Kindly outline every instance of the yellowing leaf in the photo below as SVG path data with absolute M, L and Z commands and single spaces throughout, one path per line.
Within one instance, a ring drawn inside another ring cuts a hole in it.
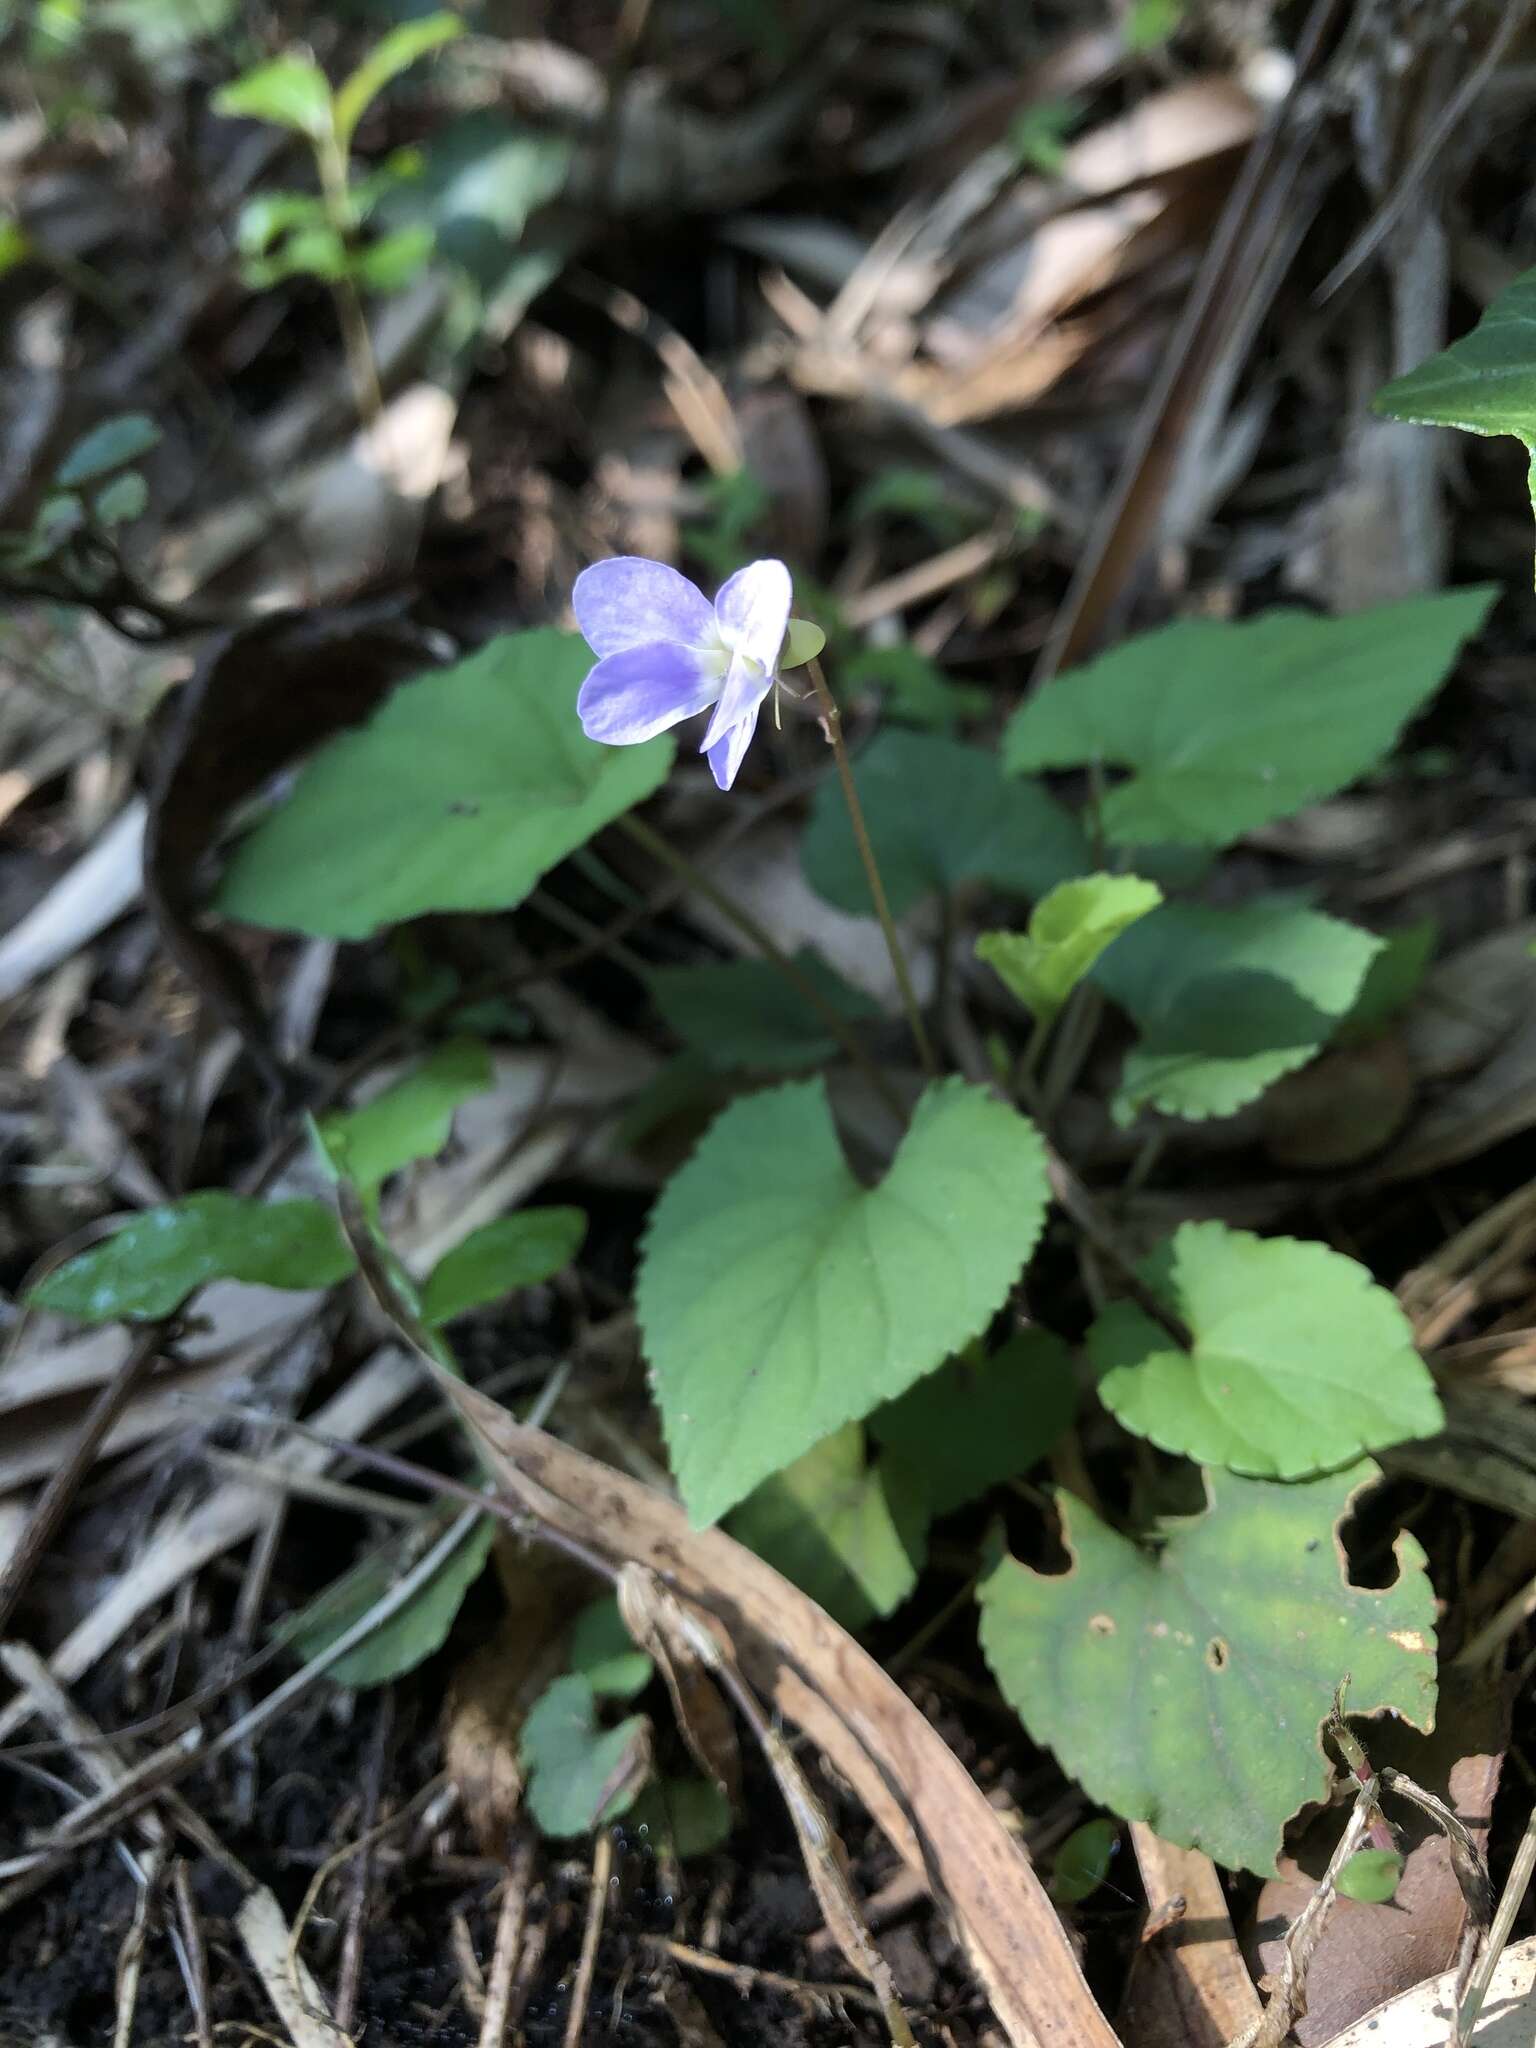
M 1019 999 L 1041 1023 L 1053 1020 L 1076 985 L 1117 937 L 1163 901 L 1161 891 L 1152 883 L 1130 875 L 1098 874 L 1060 884 L 1037 903 L 1025 933 L 996 931 L 982 934 L 976 942 L 976 955 L 993 969 Z
M 1227 1866 L 1272 1875 L 1284 1824 L 1304 1803 L 1324 1797 L 1331 1777 L 1319 1734 L 1342 1676 L 1350 1674 L 1350 1707 L 1359 1713 L 1391 1708 L 1421 1728 L 1432 1726 L 1436 1692 L 1434 1597 L 1419 1544 L 1406 1532 L 1396 1540 L 1397 1576 L 1384 1588 L 1358 1588 L 1347 1581 L 1338 1531 L 1359 1492 L 1380 1474 L 1364 1460 L 1342 1472 L 1287 1487 L 1209 1472 L 1206 1513 L 1162 1525 L 1159 1545 L 1145 1547 L 1116 1532 L 1070 1495 L 1057 1495 L 1071 1565 L 1063 1574 L 1040 1574 L 1004 1556 L 980 1587 L 982 1649 L 1006 1696 L 1035 1740 L 1048 1746 L 1094 1800 L 1181 1846 L 1197 1847 Z

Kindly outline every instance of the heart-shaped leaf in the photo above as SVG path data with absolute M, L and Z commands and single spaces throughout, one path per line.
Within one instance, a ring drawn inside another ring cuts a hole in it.
M 892 912 L 899 916 L 928 893 L 947 891 L 967 881 L 984 881 L 1032 898 L 1092 866 L 1091 850 L 1076 820 L 1039 785 L 1004 780 L 995 753 L 936 735 L 892 729 L 880 732 L 855 761 L 855 779 Z M 872 911 L 866 877 L 840 790 L 831 777 L 818 790 L 802 846 L 803 868 L 812 887 L 828 902 L 857 915 Z
M 1043 1576 L 1005 1556 L 980 1587 L 982 1649 L 1006 1696 L 1035 1740 L 1048 1746 L 1094 1800 L 1232 1868 L 1272 1875 L 1284 1824 L 1304 1803 L 1324 1797 L 1331 1777 L 1319 1733 L 1346 1672 L 1353 1712 L 1393 1709 L 1422 1728 L 1432 1725 L 1436 1691 L 1434 1597 L 1419 1544 L 1406 1533 L 1397 1538 L 1394 1583 L 1366 1590 L 1349 1584 L 1338 1531 L 1358 1492 L 1380 1474 L 1365 1460 L 1344 1471 L 1289 1487 L 1208 1473 L 1206 1513 L 1164 1524 L 1157 1548 L 1144 1548 L 1113 1530 L 1068 1494 L 1057 1494 L 1071 1567 Z
M 659 786 L 671 764 L 674 744 L 666 734 L 633 747 L 605 748 L 585 739 L 576 712 L 576 694 L 593 661 L 589 648 L 575 635 L 544 629 L 501 636 L 464 661 L 401 685 L 364 727 L 332 740 L 303 770 L 288 800 L 237 848 L 218 895 L 218 907 L 231 918 L 325 936 L 360 939 L 381 926 L 432 911 L 505 909 L 517 905 L 550 868 Z
M 330 1286 L 351 1272 L 354 1260 L 333 1212 L 320 1203 L 306 1199 L 272 1203 L 213 1189 L 143 1211 L 109 1238 L 61 1266 L 31 1289 L 28 1299 L 37 1306 L 93 1322 L 168 1316 L 204 1283 L 223 1278 L 297 1291 Z
M 1158 886 L 1135 876 L 1100 874 L 1061 883 L 1037 903 L 1024 933 L 1001 931 L 983 933 L 976 942 L 976 955 L 994 970 L 1018 999 L 1041 1023 L 1053 1020 L 1077 984 L 1117 937 L 1157 907 L 1163 900 Z
M 861 1187 L 842 1154 L 821 1082 L 795 1083 L 738 1101 L 714 1123 L 691 1160 L 672 1178 L 653 1212 L 637 1287 L 637 1307 L 675 1475 L 694 1521 L 711 1522 L 842 1424 L 860 1419 L 935 1368 L 979 1330 L 1001 1304 L 1038 1238 L 1048 1199 L 1044 1146 L 1031 1124 L 981 1089 L 952 1079 L 927 1089 L 887 1176 L 874 1188 Z
M 1374 398 L 1373 409 L 1389 417 L 1421 425 L 1441 425 L 1484 436 L 1512 435 L 1521 441 L 1533 459 L 1532 496 L 1536 502 L 1536 296 L 1536 268 L 1517 276 L 1491 303 L 1471 332 L 1386 386 Z
M 650 1730 L 645 1716 L 633 1716 L 607 1731 L 598 1724 L 593 1686 L 587 1677 L 573 1672 L 552 1682 L 532 1708 L 523 1727 L 520 1752 L 528 1778 L 528 1805 L 537 1824 L 546 1837 L 563 1838 L 580 1835 L 625 1813 L 640 1794 L 650 1771 Z
M 1113 1109 L 1118 1119 L 1129 1123 L 1144 1104 L 1189 1120 L 1230 1115 L 1258 1097 L 1273 1081 L 1312 1060 L 1353 1006 L 1381 941 L 1373 935 L 1289 898 L 1274 897 L 1227 909 L 1187 903 L 1166 904 L 1118 939 L 1094 969 L 1093 979 L 1127 1009 L 1141 1029 L 1140 1043 L 1127 1055 Z
M 1257 1236 L 1213 1222 L 1185 1224 L 1138 1268 L 1145 1283 L 1189 1329 L 1193 1342 L 1188 1352 L 1134 1302 L 1111 1302 L 1089 1330 L 1088 1351 L 1100 1374 L 1099 1396 L 1125 1427 L 1166 1449 L 1246 1474 L 1291 1479 L 1339 1465 L 1364 1451 L 1437 1434 L 1445 1421 L 1431 1376 L 1414 1347 L 1411 1327 L 1395 1300 L 1356 1262 L 1317 1243 Z
M 1498 592 L 1484 586 L 1434 594 L 1335 619 L 1281 609 L 1244 621 L 1182 620 L 1126 642 L 1087 666 L 1050 682 L 1015 713 L 1005 738 L 1004 763 L 1014 774 L 1108 763 L 1131 771 L 1130 779 L 1107 791 L 1100 807 L 1104 832 L 1113 845 L 1189 844 L 1217 847 L 1338 791 L 1381 762 L 1406 722 L 1443 681 L 1462 641 L 1479 629 Z

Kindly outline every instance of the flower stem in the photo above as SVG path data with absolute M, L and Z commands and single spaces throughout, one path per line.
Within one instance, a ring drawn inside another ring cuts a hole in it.
M 833 753 L 853 832 L 887 948 L 911 1033 L 926 1074 L 936 1073 L 936 1063 L 883 884 L 854 781 L 841 728 L 840 714 L 818 659 L 811 658 L 808 669 L 819 706 L 823 728 Z
M 908 1114 L 889 1080 L 864 1049 L 849 1024 L 753 914 L 744 908 L 643 820 L 629 812 L 615 821 L 637 844 L 680 877 L 748 939 L 813 1010 L 853 1064 L 859 1068 L 889 1110 L 904 1125 Z
M 367 322 L 355 277 L 346 268 L 330 285 L 356 404 L 363 426 L 374 426 L 383 412 L 383 397 Z M 330 225 L 339 236 L 350 260 L 358 221 L 349 185 L 346 155 L 333 131 L 315 141 L 314 153 L 323 202 Z

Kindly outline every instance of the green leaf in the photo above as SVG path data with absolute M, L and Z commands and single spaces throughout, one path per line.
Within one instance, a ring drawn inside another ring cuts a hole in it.
M 898 917 L 925 895 L 977 879 L 1034 897 L 1093 866 L 1090 850 L 1077 822 L 1039 785 L 1006 782 L 993 753 L 935 735 L 892 730 L 880 732 L 854 763 L 855 779 L 891 908 Z M 818 894 L 837 907 L 860 915 L 872 912 L 867 882 L 837 780 L 829 776 L 817 791 L 801 851 L 806 876 Z
M 405 1605 L 329 1670 L 328 1677 L 339 1685 L 361 1691 L 409 1673 L 435 1653 L 445 1641 L 467 1593 L 484 1566 L 495 1534 L 495 1520 L 487 1514 L 471 1525 L 465 1536 Z M 385 1595 L 406 1568 L 392 1550 L 366 1557 L 275 1631 L 305 1663 L 321 1653 Z M 434 1511 L 425 1516 L 415 1546 L 421 1555 L 445 1534 L 452 1517 Z
M 903 1485 L 904 1474 L 866 1464 L 864 1432 L 858 1423 L 848 1423 L 764 1483 L 729 1516 L 730 1533 L 782 1573 L 851 1632 L 875 1617 L 891 1614 L 913 1590 L 922 1560 L 927 1515 L 922 1488 Z
M 1190 1330 L 1194 1347 L 1186 1352 L 1133 1301 L 1112 1302 L 1089 1329 L 1088 1350 L 1101 1377 L 1099 1396 L 1126 1428 L 1163 1448 L 1250 1475 L 1291 1480 L 1342 1464 L 1364 1451 L 1437 1434 L 1445 1422 L 1431 1376 L 1414 1347 L 1411 1325 L 1395 1301 L 1360 1264 L 1317 1243 L 1255 1235 L 1206 1222 L 1185 1224 L 1137 1268 L 1149 1288 Z
M 1536 505 L 1536 326 L 1536 268 L 1517 276 L 1493 301 L 1471 332 L 1411 371 L 1387 384 L 1375 397 L 1372 409 L 1389 417 L 1417 424 L 1448 426 L 1482 436 L 1512 435 L 1521 441 L 1533 459 L 1532 496 Z
M 117 475 L 95 496 L 92 507 L 94 517 L 101 526 L 108 529 L 131 522 L 141 516 L 148 504 L 148 487 L 140 472 L 130 470 Z
M 1069 1905 L 1081 1903 L 1100 1887 L 1107 1877 L 1119 1842 L 1120 1828 L 1117 1822 L 1099 1816 L 1073 1831 L 1062 1843 L 1055 1856 L 1049 1888 L 1052 1897 L 1059 1903 Z
M 371 291 L 388 292 L 399 290 L 419 273 L 432 254 L 435 237 L 431 227 L 423 224 L 399 229 L 380 237 L 358 253 L 352 260 L 353 271 L 359 282 Z
M 489 1053 L 480 1041 L 459 1038 L 437 1048 L 422 1065 L 359 1108 L 322 1118 L 319 1132 L 327 1152 L 364 1194 L 378 1188 L 390 1175 L 418 1159 L 435 1157 L 448 1142 L 454 1112 L 461 1103 L 493 1085 L 494 1073 Z
M 801 666 L 818 657 L 826 647 L 826 635 L 819 625 L 810 620 L 792 617 L 789 622 L 779 664 L 781 670 Z
M 1145 1103 L 1173 1116 L 1196 1119 L 1231 1115 L 1283 1075 L 1305 1065 L 1330 1038 L 1355 1001 L 1381 942 L 1374 935 L 1278 895 L 1229 909 L 1181 903 L 1166 904 L 1118 939 L 1094 969 L 1094 979 L 1128 1011 L 1141 1029 L 1141 1041 L 1127 1056 L 1114 1106 L 1117 1119 L 1128 1123 Z
M 569 1668 L 585 1678 L 596 1695 L 627 1699 L 636 1696 L 649 1682 L 655 1668 L 649 1655 L 637 1649 L 624 1623 L 616 1596 L 609 1595 L 592 1602 L 582 1609 L 574 1622 L 568 1656 Z
M 630 1812 L 630 1831 L 648 1831 L 652 1839 L 667 1843 L 680 1861 L 715 1853 L 728 1839 L 735 1824 L 730 1802 L 714 1783 L 700 1777 L 667 1778 L 651 1782 Z
M 31 260 L 34 251 L 32 241 L 23 227 L 13 219 L 0 219 L 0 277 L 7 275 L 10 271 Z
M 237 848 L 216 901 L 223 914 L 261 925 L 353 939 L 429 911 L 507 909 L 519 904 L 545 873 L 618 815 L 655 792 L 670 768 L 674 745 L 667 734 L 637 746 L 607 749 L 586 739 L 576 714 L 576 695 L 593 659 L 578 636 L 542 629 L 499 637 L 468 659 L 400 686 L 366 727 L 331 741 L 305 768 L 287 802 Z
M 939 1517 L 983 1496 L 1001 1481 L 1026 1472 L 1048 1452 L 1072 1423 L 1077 1395 L 1070 1351 L 1059 1339 L 1043 1329 L 1032 1328 L 1015 1335 L 977 1365 L 961 1358 L 924 1377 L 894 1402 L 870 1416 L 870 1433 L 922 1479 L 932 1513 Z
M 1089 665 L 1050 682 L 1015 714 L 1005 734 L 1005 765 L 1013 773 L 1105 763 L 1131 770 L 1130 779 L 1107 791 L 1101 807 L 1105 835 L 1116 846 L 1161 843 L 1221 846 L 1345 787 L 1382 762 L 1406 723 L 1443 681 L 1463 641 L 1479 629 L 1498 591 L 1485 585 L 1419 597 L 1337 619 L 1280 609 L 1243 622 L 1186 619 L 1132 639 Z
M 906 642 L 890 647 L 864 649 L 842 664 L 841 673 L 845 690 L 851 695 L 867 687 L 883 691 L 887 716 L 928 731 L 950 732 L 964 719 L 982 716 L 991 704 L 990 692 L 978 686 L 952 681 L 937 664 Z
M 978 506 L 957 503 L 951 477 L 939 471 L 894 464 L 878 473 L 851 495 L 845 518 L 854 530 L 881 516 L 914 521 L 941 544 L 956 542 L 985 523 L 985 516 Z
M 1336 1881 L 1337 1891 L 1341 1896 L 1367 1903 L 1387 1903 L 1394 1899 L 1403 1868 L 1403 1857 L 1393 1850 L 1364 1849 L 1351 1856 L 1339 1873 Z
M 318 1201 L 302 1200 L 269 1203 L 212 1189 L 142 1212 L 103 1242 L 67 1262 L 35 1286 L 27 1297 L 34 1305 L 96 1323 L 120 1319 L 153 1319 L 170 1314 L 203 1284 L 220 1278 L 298 1291 L 328 1287 L 348 1275 L 355 1263 L 334 1214 Z
M 127 414 L 104 421 L 74 444 L 58 468 L 55 480 L 61 487 L 72 488 L 93 482 L 127 466 L 155 448 L 162 439 L 161 431 L 152 419 L 142 414 Z
M 635 1716 L 606 1731 L 598 1727 L 593 1686 L 584 1675 L 571 1674 L 553 1681 L 530 1711 L 522 1731 L 521 1758 L 528 1775 L 528 1803 L 535 1821 L 546 1837 L 563 1838 L 580 1835 L 627 1812 L 639 1795 L 649 1769 L 649 1725 L 644 1716 Z
M 281 190 L 255 194 L 242 208 L 237 225 L 236 246 L 243 256 L 258 256 L 267 251 L 278 237 L 297 228 L 316 231 L 329 230 L 329 220 L 322 201 L 313 194 Z
M 1110 1528 L 1070 1495 L 1057 1494 L 1071 1568 L 1047 1577 L 1004 1556 L 981 1585 L 981 1641 L 989 1667 L 1035 1741 L 1048 1746 L 1094 1800 L 1230 1867 L 1272 1875 L 1284 1824 L 1305 1802 L 1324 1798 L 1332 1775 L 1319 1734 L 1346 1671 L 1353 1712 L 1393 1709 L 1422 1729 L 1431 1726 L 1435 1699 L 1434 1597 L 1419 1544 L 1406 1532 L 1396 1539 L 1397 1576 L 1383 1589 L 1349 1584 L 1338 1532 L 1357 1494 L 1380 1474 L 1364 1460 L 1342 1472 L 1291 1487 L 1207 1473 L 1207 1512 L 1162 1525 L 1160 1546 L 1145 1549 Z
M 735 962 L 653 969 L 648 981 L 657 1007 L 678 1038 L 715 1070 L 789 1071 L 817 1066 L 837 1052 L 837 1043 L 814 1010 L 768 961 L 743 959 Z M 813 952 L 801 950 L 794 962 L 834 1011 L 854 1022 L 880 1015 L 877 1006 L 861 992 L 851 987 Z
M 1059 884 L 1035 906 L 1026 933 L 987 932 L 976 940 L 976 955 L 994 969 L 1016 997 L 1042 1023 L 1053 1020 L 1075 987 L 1115 939 L 1158 906 L 1164 898 L 1156 885 L 1134 876 L 1099 874 Z
M 314 142 L 330 133 L 333 115 L 332 93 L 325 75 L 310 56 L 292 53 L 258 66 L 216 91 L 209 102 L 214 113 L 228 117 L 257 119 L 300 132 Z
M 464 25 L 457 13 L 440 12 L 403 22 L 386 34 L 336 90 L 334 101 L 334 122 L 341 151 L 348 152 L 356 127 L 370 104 L 389 83 L 429 52 L 464 33 Z
M 586 1230 L 585 1212 L 573 1207 L 524 1208 L 473 1231 L 441 1259 L 422 1290 L 422 1314 L 434 1326 L 520 1289 L 539 1284 L 567 1266 L 580 1249 Z
M 1183 24 L 1186 10 L 1186 0 L 1133 0 L 1124 20 L 1123 35 L 1127 51 L 1142 52 L 1157 48 L 1170 40 Z
M 852 1175 L 839 1145 L 821 1082 L 795 1083 L 735 1102 L 715 1121 L 691 1160 L 671 1179 L 652 1213 L 638 1282 L 637 1307 L 675 1475 L 695 1523 L 710 1523 L 845 1422 L 861 1419 L 938 1365 L 982 1328 L 1005 1298 L 1040 1233 L 1048 1198 L 1044 1148 L 1034 1126 L 979 1088 L 951 1079 L 928 1088 L 884 1181 L 868 1190 Z
M 1385 936 L 1371 963 L 1359 993 L 1337 1035 L 1339 1043 L 1357 1043 L 1377 1035 L 1412 999 L 1427 971 L 1439 941 L 1440 929 L 1436 918 L 1428 916 Z
M 501 280 L 510 252 L 522 236 L 530 215 L 561 192 L 574 148 L 570 138 L 532 128 L 484 108 L 445 122 L 425 143 L 420 180 L 399 203 L 421 208 L 438 232 L 439 246 L 489 289 Z
M 1042 101 L 1027 107 L 1013 120 L 1008 132 L 1008 143 L 1020 162 L 1048 176 L 1057 176 L 1067 157 L 1066 139 L 1083 118 L 1086 104 L 1078 97 Z

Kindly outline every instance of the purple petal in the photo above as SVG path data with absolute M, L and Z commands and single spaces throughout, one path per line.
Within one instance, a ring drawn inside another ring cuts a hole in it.
M 710 752 L 728 731 L 748 720 L 755 726 L 759 707 L 773 685 L 773 673 L 738 654 L 734 654 L 725 678 L 716 708 L 701 744 L 701 751 Z
M 758 719 L 758 709 L 754 706 L 744 718 L 707 750 L 707 756 L 718 787 L 723 790 L 730 790 L 755 730 Z
M 715 615 L 708 601 L 691 581 L 666 564 L 639 557 L 608 558 L 589 567 L 576 578 L 571 599 L 581 633 L 596 654 L 604 656 L 663 641 L 691 647 L 717 644 Z
M 780 560 L 766 559 L 752 563 L 735 573 L 716 594 L 715 611 L 733 654 L 748 656 L 771 674 L 777 669 L 789 621 L 792 596 L 790 572 Z
M 719 676 L 704 669 L 700 657 L 687 648 L 663 643 L 628 648 L 605 657 L 590 670 L 578 693 L 577 708 L 587 737 L 612 745 L 636 744 L 648 739 L 713 703 L 719 687 Z

